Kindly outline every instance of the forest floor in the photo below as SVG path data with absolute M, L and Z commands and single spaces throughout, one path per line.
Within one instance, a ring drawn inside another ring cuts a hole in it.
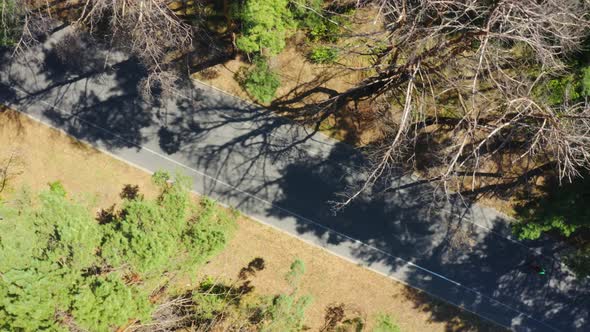
M 303 277 L 300 292 L 313 296 L 313 302 L 307 313 L 306 324 L 312 331 L 320 330 L 324 322 L 325 309 L 331 304 L 344 304 L 348 314 L 362 317 L 367 323 L 368 330 L 379 313 L 391 314 L 403 331 L 497 331 L 502 329 L 463 310 L 433 298 L 426 294 L 344 260 L 274 229 L 241 216 L 235 235 L 225 250 L 197 272 L 197 277 L 209 276 L 229 280 L 235 280 L 241 268 L 257 256 L 264 259 L 266 267 L 253 281 L 256 293 L 270 295 L 282 293 L 290 289 L 283 279 L 294 259 L 300 259 L 306 264 L 306 273 Z M 0 190 L 0 199 L 10 199 L 12 193 L 24 185 L 35 191 L 46 189 L 48 182 L 59 180 L 72 195 L 86 194 L 94 209 L 98 210 L 120 202 L 119 193 L 124 184 L 137 184 L 145 197 L 153 197 L 157 191 L 151 181 L 150 174 L 107 155 L 58 131 L 36 122 L 14 111 L 4 110 L 0 113 L 0 163 L 7 176 L 7 185 Z

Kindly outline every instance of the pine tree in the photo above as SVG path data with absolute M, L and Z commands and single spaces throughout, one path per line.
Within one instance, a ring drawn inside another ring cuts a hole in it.
M 254 53 L 259 52 L 266 56 L 275 55 L 281 52 L 286 46 L 286 39 L 294 26 L 292 15 L 288 8 L 289 0 L 247 0 L 240 6 L 235 6 L 233 12 L 233 16 L 239 19 L 242 27 L 240 36 L 236 42 L 238 48 L 243 51 L 249 53 Z

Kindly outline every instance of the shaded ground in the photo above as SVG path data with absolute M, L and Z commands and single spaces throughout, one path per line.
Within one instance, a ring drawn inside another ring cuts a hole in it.
M 321 326 L 326 306 L 335 303 L 341 303 L 360 312 L 370 323 L 378 312 L 386 312 L 396 319 L 403 331 L 498 331 L 497 327 L 457 308 L 435 300 L 427 295 L 341 259 L 292 237 L 242 217 L 239 221 L 239 228 L 229 246 L 199 273 L 227 279 L 235 278 L 240 268 L 256 257 L 264 257 L 267 267 L 254 281 L 257 292 L 261 294 L 275 294 L 289 289 L 283 278 L 293 260 L 299 258 L 305 262 L 307 271 L 302 283 L 302 293 L 313 295 L 314 301 L 309 309 L 306 324 L 315 331 Z M 48 183 L 59 179 L 70 193 L 91 193 L 94 207 L 98 209 L 120 201 L 119 192 L 124 184 L 138 184 L 142 193 L 149 197 L 157 195 L 157 189 L 152 185 L 149 174 L 99 152 L 93 148 L 59 132 L 37 123 L 13 111 L 0 112 L 0 163 L 4 166 L 8 158 L 14 154 L 14 161 L 8 170 L 10 175 L 9 185 L 0 193 L 0 197 L 10 197 L 14 190 L 24 185 L 35 191 L 45 189 Z

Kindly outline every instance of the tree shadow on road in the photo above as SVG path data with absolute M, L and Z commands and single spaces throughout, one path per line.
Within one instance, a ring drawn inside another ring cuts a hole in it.
M 10 82 L 8 92 L 3 98 L 18 102 L 21 108 L 38 109 L 38 116 L 44 116 L 56 126 L 66 131 L 74 137 L 110 148 L 138 148 L 145 140 L 142 130 L 151 124 L 151 108 L 139 98 L 138 83 L 146 74 L 145 69 L 133 58 L 124 59 L 111 66 L 104 66 L 108 53 L 97 44 L 92 44 L 88 41 L 81 41 L 77 44 L 69 39 L 76 38 L 66 32 L 61 31 L 57 41 L 51 38 L 43 45 L 39 45 L 26 56 L 11 59 L 5 80 Z M 78 55 L 71 54 L 68 50 L 69 45 L 75 50 L 75 45 L 83 45 L 84 52 Z M 80 57 L 79 61 L 75 61 L 75 56 Z M 31 76 L 37 79 L 31 80 Z
M 530 315 L 537 325 L 545 327 L 544 322 L 559 329 L 579 329 L 588 319 L 587 307 L 590 303 L 590 286 L 585 282 L 580 283 L 552 257 L 537 253 L 546 250 L 549 243 L 542 241 L 519 242 L 507 237 L 508 221 L 498 214 L 491 223 L 482 223 L 480 219 L 488 216 L 458 198 L 447 200 L 437 194 L 436 190 L 427 183 L 413 186 L 403 186 L 412 179 L 401 177 L 397 180 L 403 189 L 391 192 L 378 184 L 335 215 L 328 202 L 339 199 L 339 194 L 362 179 L 364 158 L 345 144 L 335 144 L 327 158 L 310 158 L 292 163 L 283 168 L 279 178 L 272 184 L 281 188 L 273 204 L 283 209 L 269 208 L 268 214 L 281 218 L 296 218 L 297 232 L 303 236 L 318 238 L 328 247 L 348 248 L 351 258 L 362 261 L 368 266 L 383 269 L 414 286 L 461 307 L 484 314 L 494 312 L 512 315 L 512 327 L 522 326 L 527 318 L 521 312 Z M 548 270 L 547 278 L 541 278 L 529 270 L 531 256 L 544 260 Z M 448 322 L 450 330 L 456 320 L 432 308 L 432 318 Z M 489 317 L 506 323 L 507 317 Z M 416 296 L 416 305 L 424 306 Z
M 316 131 L 302 127 L 290 120 L 276 115 L 270 111 L 218 93 L 212 93 L 191 85 L 188 89 L 181 90 L 183 95 L 162 108 L 177 111 L 159 115 L 162 126 L 159 132 L 160 147 L 167 153 L 184 160 L 200 170 L 204 171 L 212 177 L 208 190 L 214 190 L 227 197 L 235 197 L 236 192 L 231 188 L 248 187 L 248 192 L 254 195 L 259 194 L 276 180 L 272 169 L 277 165 L 283 165 L 307 157 L 307 149 Z M 215 185 L 215 179 L 225 182 L 232 186 L 223 188 Z M 165 150 L 161 144 L 168 144 Z M 242 202 L 247 205 L 247 199 Z

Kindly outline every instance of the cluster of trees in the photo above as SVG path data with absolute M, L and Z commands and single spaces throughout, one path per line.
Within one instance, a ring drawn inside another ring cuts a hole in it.
M 233 6 L 231 13 L 238 29 L 239 36 L 236 41 L 236 47 L 249 56 L 254 56 L 253 66 L 238 79 L 249 93 L 257 100 L 264 103 L 269 103 L 274 99 L 276 91 L 280 84 L 279 78 L 268 65 L 269 58 L 278 55 L 286 46 L 286 39 L 297 30 L 305 31 L 310 44 L 315 45 L 311 50 L 308 57 L 313 63 L 334 63 L 339 55 L 336 47 L 321 45 L 322 41 L 332 43 L 337 41 L 342 29 L 346 22 L 346 16 L 325 9 L 325 2 L 321 0 L 247 0 L 238 3 Z
M 373 46 L 374 63 L 366 69 L 371 75 L 356 86 L 319 103 L 314 110 L 319 117 L 338 112 L 351 101 L 369 100 L 382 125 L 383 139 L 369 149 L 373 160 L 368 179 L 342 204 L 345 205 L 377 181 L 386 181 L 392 169 L 410 170 L 418 169 L 447 192 L 478 191 L 486 179 L 493 178 L 499 183 L 516 181 L 530 173 L 537 174 L 541 171 L 555 171 L 561 179 L 573 178 L 590 165 L 590 144 L 588 135 L 590 110 L 586 98 L 586 87 L 581 94 L 564 93 L 562 102 L 556 104 L 547 94 L 538 92 L 549 87 L 551 81 L 567 75 L 571 69 L 571 59 L 579 55 L 590 29 L 589 2 L 574 0 L 485 1 L 481 0 L 423 1 L 379 0 L 386 24 L 383 34 Z
M 393 168 L 421 168 L 427 159 L 432 172 L 431 179 L 457 191 L 474 190 L 485 176 L 489 177 L 491 166 L 501 156 L 503 166 L 516 164 L 531 166 L 519 171 L 519 175 L 538 167 L 554 170 L 562 180 L 575 177 L 588 165 L 589 157 L 587 96 L 590 91 L 587 64 L 573 61 L 587 41 L 590 24 L 588 1 L 575 0 L 532 0 L 514 1 L 460 0 L 444 1 L 375 0 L 363 1 L 363 5 L 376 5 L 383 23 L 381 32 L 371 33 L 364 50 L 356 50 L 372 58 L 370 65 L 352 70 L 365 71 L 367 78 L 348 90 L 339 92 L 305 109 L 304 116 L 308 121 L 319 121 L 331 115 L 337 115 L 347 106 L 369 100 L 374 113 L 378 114 L 383 139 L 371 149 L 374 162 L 367 183 L 361 186 L 360 191 L 381 179 Z M 70 13 L 71 22 L 107 37 L 110 43 L 124 47 L 142 60 L 151 73 L 143 84 L 148 88 L 169 86 L 179 78 L 169 62 L 190 50 L 199 17 L 187 19 L 177 15 L 169 0 L 83 0 Z M 267 59 L 279 53 L 285 47 L 287 37 L 297 28 L 305 30 L 311 40 L 333 40 L 340 35 L 338 7 L 341 13 L 356 3 L 309 0 L 244 0 L 234 3 L 224 2 L 229 19 L 228 30 L 237 32 L 236 47 L 255 59 L 253 69 L 244 75 L 244 87 L 263 102 L 271 100 L 279 80 L 267 65 Z M 17 5 L 14 0 L 2 0 L 2 39 L 18 50 L 29 43 L 52 16 L 51 3 L 29 0 Z M 310 57 L 325 63 L 335 57 L 334 51 L 323 46 L 313 51 Z M 509 179 L 508 172 L 496 171 L 494 177 Z M 577 73 L 572 66 L 582 66 Z
M 278 55 L 286 47 L 286 39 L 297 29 L 301 29 L 307 32 L 309 38 L 313 41 L 336 41 L 341 33 L 341 25 L 345 23 L 343 17 L 325 9 L 325 0 L 247 0 L 234 5 L 232 12 L 234 19 L 238 21 L 239 31 L 240 36 L 236 43 L 239 49 L 250 54 L 259 53 L 266 56 Z
M 191 213 L 187 179 L 181 176 L 171 179 L 167 173 L 159 172 L 152 177 L 160 189 L 160 195 L 154 200 L 143 199 L 136 187 L 126 186 L 122 194 L 124 201 L 120 210 L 116 211 L 114 207 L 101 211 L 96 219 L 91 215 L 90 208 L 83 203 L 69 198 L 60 182 L 50 183 L 50 189 L 34 197 L 25 189 L 12 201 L 4 202 L 0 207 L 3 218 L 0 227 L 0 330 L 64 330 L 77 327 L 92 331 L 103 331 L 132 322 L 149 322 L 156 305 L 150 299 L 154 289 L 185 271 L 192 271 L 224 247 L 234 226 L 235 215 L 217 207 L 212 201 L 204 200 L 199 208 Z

